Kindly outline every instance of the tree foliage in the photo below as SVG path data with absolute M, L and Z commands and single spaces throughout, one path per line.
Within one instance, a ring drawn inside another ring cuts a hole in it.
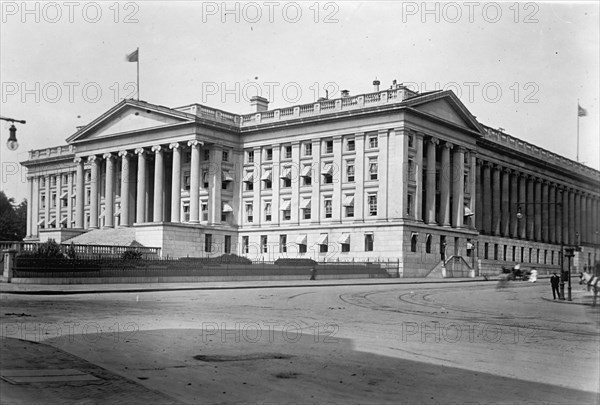
M 53 240 L 49 240 L 39 245 L 38 244 L 35 256 L 41 258 L 63 258 L 64 256 L 61 251 L 61 247 L 58 243 Z
M 23 200 L 20 204 L 15 205 L 13 198 L 8 198 L 3 191 L 0 191 L 0 241 L 21 241 L 26 235 L 27 205 L 27 201 Z

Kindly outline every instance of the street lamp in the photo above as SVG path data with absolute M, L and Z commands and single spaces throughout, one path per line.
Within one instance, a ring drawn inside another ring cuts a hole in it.
M 521 205 L 553 205 L 557 206 L 560 210 L 560 216 L 562 221 L 564 217 L 564 207 L 562 202 L 522 202 L 518 204 L 516 216 L 520 221 L 524 216 L 521 209 Z M 560 290 L 561 300 L 565 300 L 564 291 L 564 269 L 563 265 L 564 259 L 564 242 L 561 234 L 560 241 L 561 239 L 559 258 L 560 262 L 561 276 Z M 567 278 L 568 282 L 568 301 L 572 301 L 571 292 L 571 285 L 570 264 L 568 270 L 568 274 Z M 570 257 L 569 260 L 570 263 Z
M 0 120 L 11 122 L 11 125 L 9 129 L 9 137 L 7 141 L 7 146 L 9 150 L 13 151 L 17 150 L 19 145 L 16 136 L 17 129 L 14 124 L 15 122 L 23 124 L 27 124 L 25 120 L 21 120 L 5 117 L 1 117 L 0 115 Z

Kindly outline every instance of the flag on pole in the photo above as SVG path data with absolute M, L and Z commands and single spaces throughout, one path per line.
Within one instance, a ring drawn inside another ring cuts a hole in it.
M 139 49 L 136 49 L 136 50 L 126 56 L 126 61 L 129 62 L 137 62 L 139 61 L 138 57 L 139 53 Z
M 578 117 L 582 117 L 587 116 L 587 111 L 578 104 Z M 137 55 L 136 56 L 137 58 Z

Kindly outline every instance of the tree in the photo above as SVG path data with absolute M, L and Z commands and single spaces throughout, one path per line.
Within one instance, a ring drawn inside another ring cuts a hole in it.
M 8 198 L 3 191 L 0 191 L 0 241 L 21 241 L 26 235 L 27 205 L 27 201 L 23 200 L 19 205 L 15 206 L 13 198 Z

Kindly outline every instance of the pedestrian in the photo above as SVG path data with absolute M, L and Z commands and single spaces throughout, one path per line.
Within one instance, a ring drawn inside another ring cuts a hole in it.
M 316 280 L 316 267 L 314 266 L 312 266 L 310 270 L 310 280 Z
M 531 271 L 529 281 L 533 283 L 535 283 L 537 281 L 537 277 L 538 273 L 536 269 L 534 267 Z
M 553 298 L 556 299 L 557 295 L 560 300 L 559 284 L 560 282 L 560 277 L 554 272 L 550 279 L 551 284 L 552 288 Z

